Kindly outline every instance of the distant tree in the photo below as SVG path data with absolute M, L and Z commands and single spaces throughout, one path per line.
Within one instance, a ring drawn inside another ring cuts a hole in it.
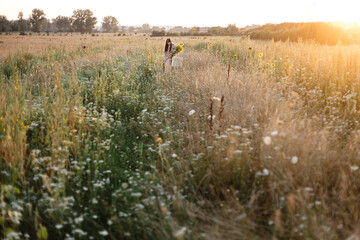
M 150 25 L 147 23 L 146 23 L 142 25 L 141 30 L 144 32 L 150 32 L 151 30 Z
M 217 27 L 213 27 L 209 28 L 207 32 L 212 35 L 218 36 L 226 34 L 224 33 L 224 29 L 222 27 L 218 26 Z
M 165 31 L 161 31 L 153 30 L 150 36 L 152 37 L 161 36 L 166 36 L 166 32 Z
M 228 26 L 227 26 L 225 31 L 226 33 L 226 35 L 232 36 L 237 35 L 239 34 L 239 30 L 236 26 L 236 24 L 228 24 Z
M 152 30 L 151 28 L 152 32 L 157 31 L 161 31 L 160 27 L 154 26 L 153 28 L 152 26 Z
M 187 28 L 185 28 L 181 26 L 176 26 L 168 30 L 168 32 L 174 32 L 178 33 L 187 32 L 190 30 Z
M 200 32 L 200 27 L 197 27 L 195 26 L 191 28 L 189 32 L 191 34 L 196 34 Z
M 132 26 L 130 26 L 128 30 L 130 32 L 128 33 L 133 33 L 135 30 L 136 29 Z
M 59 15 L 59 17 L 58 15 L 54 21 L 55 25 L 55 26 L 57 30 L 63 32 L 67 32 L 71 30 L 71 18 L 69 17 Z
M 80 33 L 84 33 L 86 32 L 91 33 L 94 27 L 97 22 L 97 18 L 95 17 L 93 17 L 93 12 L 88 9 L 85 10 L 79 9 L 73 11 L 72 20 L 72 25 L 75 31 L 82 32 Z
M 7 29 L 7 27 L 9 23 L 9 21 L 8 21 L 6 16 L 2 15 L 0 15 L 0 32 L 5 32 Z
M 46 24 L 46 16 L 43 10 L 37 9 L 36 8 L 32 10 L 32 14 L 29 16 L 29 20 L 32 28 L 34 32 L 40 32 L 45 24 Z
M 7 30 L 14 32 L 19 31 L 19 27 L 18 22 L 17 20 L 12 20 L 8 22 Z
M 48 32 L 52 32 L 56 31 L 55 19 L 49 20 L 51 19 L 47 19 L 45 24 L 44 25 L 44 29 L 42 29 Z
M 117 19 L 115 17 L 111 16 L 107 16 L 103 18 L 103 21 L 101 27 L 102 27 L 102 31 L 107 32 L 118 32 L 119 30 L 119 23 Z
M 26 21 L 23 17 L 23 13 L 21 10 L 18 14 L 18 28 L 20 32 L 24 32 L 24 31 L 28 30 L 27 27 L 27 19 Z

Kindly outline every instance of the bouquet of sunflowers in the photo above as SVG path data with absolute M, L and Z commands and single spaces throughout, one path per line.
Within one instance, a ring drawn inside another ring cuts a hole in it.
M 183 48 L 184 44 L 178 44 L 170 54 L 170 58 L 172 58 L 177 54 L 181 52 L 183 52 Z

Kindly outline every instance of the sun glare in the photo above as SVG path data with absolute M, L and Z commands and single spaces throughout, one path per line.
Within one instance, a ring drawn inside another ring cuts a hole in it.
M 340 27 L 347 30 L 350 29 L 356 29 L 360 27 L 360 21 L 356 22 L 356 21 L 352 22 L 335 22 L 331 24 L 335 25 L 333 26 Z

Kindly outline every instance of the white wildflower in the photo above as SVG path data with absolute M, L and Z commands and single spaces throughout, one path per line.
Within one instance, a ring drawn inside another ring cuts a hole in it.
M 101 231 L 99 231 L 99 234 L 103 236 L 107 236 L 108 234 L 109 233 L 105 230 Z
M 236 221 L 244 219 L 247 217 L 246 213 L 242 213 L 242 214 L 236 217 L 235 220 Z
M 13 220 L 16 224 L 20 224 L 21 216 L 22 218 L 22 213 L 18 211 L 14 211 L 12 212 Z
M 20 239 L 19 234 L 16 232 L 10 230 L 7 234 L 6 237 L 6 239 Z
M 131 193 L 131 196 L 135 197 L 139 197 L 143 195 L 139 192 L 133 192 L 135 193 Z
M 61 224 L 56 224 L 55 227 L 57 229 L 62 229 L 63 227 L 63 225 Z
M 79 217 L 74 219 L 75 223 L 77 224 L 82 222 L 83 221 L 83 217 L 81 216 Z
M 263 140 L 266 145 L 270 145 L 271 143 L 271 137 L 267 136 L 266 137 L 265 136 Z
M 190 110 L 188 114 L 189 114 L 189 116 L 193 115 L 195 112 L 195 110 L 193 109 L 191 110 Z
M 88 234 L 82 230 L 78 228 L 77 228 L 72 232 L 75 234 L 77 234 L 81 236 L 85 236 Z
M 291 159 L 291 163 L 293 164 L 297 164 L 298 160 L 298 157 L 297 156 L 293 156 Z
M 143 209 L 146 207 L 142 204 L 135 204 L 135 208 L 136 210 Z
M 186 227 L 182 227 L 182 228 L 174 232 L 173 235 L 176 239 L 182 239 L 187 229 Z
M 355 166 L 350 166 L 350 170 L 353 171 L 357 171 L 359 168 L 360 167 L 353 165 Z
M 208 120 L 212 119 L 210 118 L 215 119 L 216 115 L 212 115 L 212 118 L 211 115 L 209 115 L 208 118 Z
M 345 239 L 348 240 L 359 240 L 360 238 L 357 234 L 355 234 L 355 233 L 351 235 L 347 238 Z
M 278 131 L 276 130 L 272 132 L 271 133 L 272 136 L 277 136 L 278 135 Z

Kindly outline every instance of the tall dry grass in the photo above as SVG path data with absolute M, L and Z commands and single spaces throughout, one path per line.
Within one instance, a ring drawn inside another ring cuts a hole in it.
M 175 128 L 182 129 L 174 133 L 178 142 L 176 149 L 187 158 L 175 162 L 176 166 L 180 165 L 175 182 L 181 188 L 187 186 L 194 199 L 204 199 L 211 206 L 231 212 L 225 222 L 229 224 L 243 214 L 255 226 L 252 230 L 263 236 L 285 238 L 343 239 L 357 231 L 359 213 L 356 202 L 359 196 L 358 184 L 359 174 L 358 170 L 359 154 L 357 147 L 358 131 L 358 65 L 359 47 L 355 46 L 346 47 L 342 46 L 328 47 L 314 45 L 285 43 L 259 42 L 226 39 L 193 47 L 201 51 L 187 51 L 184 69 L 164 78 L 162 85 L 166 92 L 174 101 Z M 225 100 L 225 108 L 220 120 L 219 115 L 220 99 L 222 95 Z M 215 115 L 212 129 L 208 124 L 210 115 Z M 223 219 L 217 222 L 215 215 L 213 224 L 220 227 Z M 229 60 L 233 68 L 228 82 Z M 190 110 L 195 110 L 195 114 L 189 116 Z M 215 131 L 221 127 L 221 136 Z M 228 230 L 221 237 L 227 237 Z M 232 61 L 234 54 L 237 59 Z

